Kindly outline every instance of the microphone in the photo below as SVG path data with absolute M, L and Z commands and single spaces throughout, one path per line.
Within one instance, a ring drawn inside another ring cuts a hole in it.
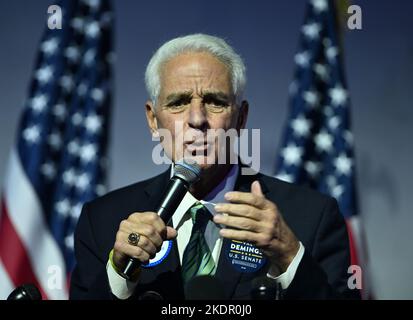
M 25 284 L 23 285 L 18 287 L 13 290 L 11 294 L 7 297 L 7 300 L 42 300 L 42 297 L 40 292 L 35 285 L 31 284 Z
M 158 292 L 154 291 L 147 291 L 140 295 L 138 299 L 142 301 L 160 301 L 164 300 L 163 298 Z
M 188 281 L 185 287 L 185 295 L 187 300 L 226 300 L 224 288 L 221 282 L 215 277 L 207 275 L 200 275 L 202 276 L 197 276 Z
M 167 225 L 184 197 L 191 184 L 198 180 L 201 172 L 199 165 L 195 163 L 189 165 L 184 159 L 175 164 L 173 177 L 169 181 L 167 188 L 162 201 L 158 208 L 157 213 L 164 222 Z M 126 279 L 130 280 L 133 273 L 140 264 L 140 260 L 131 257 L 121 274 Z
M 277 285 L 276 281 L 267 277 L 268 276 L 262 276 L 254 279 L 252 283 L 251 298 L 254 300 L 280 300 L 281 290 L 279 285 Z

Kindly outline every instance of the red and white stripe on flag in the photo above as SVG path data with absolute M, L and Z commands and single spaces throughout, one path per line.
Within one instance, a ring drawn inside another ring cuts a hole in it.
M 45 220 L 40 203 L 35 192 L 22 167 L 17 153 L 13 150 L 11 154 L 6 172 L 5 183 L 1 200 L 0 223 L 0 299 L 6 299 L 8 295 L 14 288 L 26 283 L 31 283 L 37 286 L 41 292 L 44 299 L 67 299 L 68 294 L 64 259 L 58 246 L 50 232 Z M 60 271 L 60 275 L 55 273 Z

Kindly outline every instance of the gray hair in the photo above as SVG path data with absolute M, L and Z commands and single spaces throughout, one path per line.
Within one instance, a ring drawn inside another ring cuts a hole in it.
M 190 52 L 205 52 L 209 53 L 218 59 L 228 67 L 230 72 L 233 92 L 235 96 L 237 105 L 241 102 L 246 82 L 246 67 L 241 57 L 235 52 L 233 48 L 222 39 L 214 36 L 203 34 L 193 34 L 173 39 L 163 44 L 154 54 L 148 64 L 145 73 L 145 80 L 146 88 L 150 98 L 155 106 L 160 92 L 161 86 L 160 75 L 161 67 L 167 62 L 180 54 Z

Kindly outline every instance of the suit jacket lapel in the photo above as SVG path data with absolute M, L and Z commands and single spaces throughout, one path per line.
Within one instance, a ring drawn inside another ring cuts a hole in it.
M 170 169 L 169 169 L 164 172 L 150 180 L 148 184 L 145 188 L 144 190 L 148 198 L 149 203 L 153 206 L 153 210 L 156 210 L 159 204 L 164 191 L 166 190 L 167 184 L 170 178 Z

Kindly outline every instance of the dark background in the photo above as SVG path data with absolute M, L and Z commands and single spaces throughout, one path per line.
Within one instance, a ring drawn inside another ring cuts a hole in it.
M 116 0 L 114 5 L 116 22 L 115 49 L 117 55 L 115 84 L 116 88 L 112 128 L 110 186 L 113 189 L 154 175 L 164 169 L 152 164 L 151 153 L 153 145 L 143 113 L 146 96 L 143 80 L 145 66 L 154 50 L 165 41 L 175 36 L 198 32 L 214 34 L 227 39 L 244 58 L 248 69 L 248 80 L 246 96 L 250 103 L 250 113 L 248 128 L 261 128 L 261 170 L 273 175 L 280 136 L 286 118 L 288 87 L 293 75 L 293 56 L 298 45 L 298 37 L 304 14 L 305 0 L 286 1 L 265 0 L 148 1 Z M 404 298 L 413 299 L 413 284 L 411 277 L 413 249 L 411 197 L 413 176 L 411 166 L 413 162 L 412 144 L 413 106 L 413 36 L 413 2 L 405 0 L 392 1 L 378 0 L 374 1 L 352 1 L 362 7 L 364 29 L 357 31 L 346 30 L 344 59 L 352 102 L 352 117 L 356 148 L 359 193 L 371 264 L 371 275 L 377 298 L 387 299 Z M 47 15 L 47 7 L 56 2 L 45 0 L 0 0 L 0 180 L 4 175 L 9 151 L 13 145 L 17 122 L 27 91 L 36 53 Z

